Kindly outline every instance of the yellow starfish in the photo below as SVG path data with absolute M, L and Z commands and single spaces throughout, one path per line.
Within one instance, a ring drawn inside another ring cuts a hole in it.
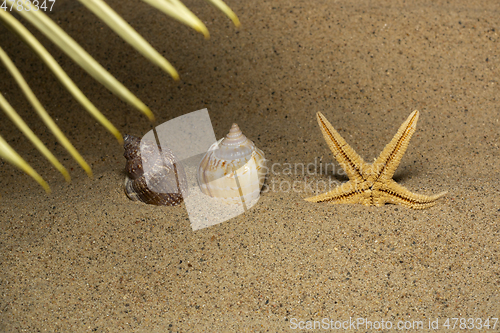
M 326 141 L 334 156 L 349 177 L 349 181 L 329 192 L 305 199 L 311 202 L 324 202 L 349 204 L 360 203 L 368 206 L 372 205 L 381 206 L 386 203 L 399 204 L 415 209 L 423 209 L 436 205 L 436 200 L 444 196 L 447 192 L 429 196 L 412 193 L 402 186 L 396 183 L 392 178 L 408 146 L 411 137 L 416 129 L 416 124 L 420 113 L 416 109 L 401 126 L 391 141 L 384 149 L 373 164 L 366 163 L 347 143 L 320 112 L 317 113 L 317 119 L 321 130 Z

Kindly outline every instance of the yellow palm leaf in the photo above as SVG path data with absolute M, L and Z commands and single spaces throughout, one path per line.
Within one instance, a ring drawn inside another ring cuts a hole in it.
M 154 116 L 149 108 L 109 73 L 77 43 L 56 24 L 40 10 L 34 12 L 28 3 L 22 1 L 23 10 L 18 10 L 19 14 L 45 35 L 73 60 L 95 79 L 120 98 L 136 108 L 146 115 L 150 121 L 154 121 Z M 65 87 L 82 106 L 100 123 L 117 138 L 119 142 L 123 142 L 123 138 L 119 132 L 78 88 L 47 51 L 27 29 L 8 12 L 0 9 L 0 20 L 13 31 L 35 51 Z M 124 20 L 102 0 L 79 0 L 83 4 L 126 41 L 153 63 L 169 73 L 175 80 L 180 76 L 167 60 L 163 57 Z M 62 133 L 40 103 L 6 53 L 0 47 L 0 58 L 46 125 L 54 134 L 59 141 L 88 174 L 92 175 L 91 169 L 81 156 Z M 209 34 L 205 25 L 179 0 L 141 0 L 188 26 L 200 32 L 208 39 Z M 11 119 L 32 142 L 43 155 L 69 180 L 69 175 L 66 170 L 34 134 L 0 93 L 0 106 Z M 0 157 L 24 171 L 34 179 L 49 193 L 49 185 L 0 136 Z M 228 16 L 236 26 L 240 25 L 238 18 L 230 8 L 220 0 L 207 0 Z M 14 0 L 5 0 L 16 11 L 18 2 Z

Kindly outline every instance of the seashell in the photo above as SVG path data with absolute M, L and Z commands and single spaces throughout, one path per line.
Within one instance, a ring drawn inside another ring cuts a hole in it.
M 198 181 L 201 192 L 212 197 L 220 199 L 223 203 L 232 204 L 241 204 L 243 199 L 247 205 L 255 200 L 259 198 L 261 189 L 264 183 L 266 172 L 264 153 L 254 145 L 255 144 L 243 134 L 237 124 L 233 124 L 228 135 L 212 145 L 202 159 L 198 168 Z
M 183 200 L 183 193 L 187 193 L 187 184 L 185 172 L 170 149 L 163 147 L 159 150 L 158 144 L 129 135 L 124 135 L 124 156 L 127 160 L 126 167 L 125 191 L 128 197 L 132 200 L 154 205 L 173 206 L 180 204 Z

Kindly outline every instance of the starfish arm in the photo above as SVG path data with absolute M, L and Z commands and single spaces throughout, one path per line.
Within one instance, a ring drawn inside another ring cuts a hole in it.
M 398 131 L 391 141 L 384 149 L 371 167 L 371 173 L 370 180 L 374 181 L 381 180 L 391 180 L 407 148 L 412 135 L 416 131 L 416 126 L 419 116 L 419 112 L 415 110 L 400 127 Z
M 361 182 L 366 178 L 362 175 L 370 168 L 364 161 L 347 143 L 320 112 L 318 112 L 317 117 L 318 123 L 325 140 L 337 161 L 346 173 L 350 180 L 357 182 Z
M 349 181 L 337 187 L 333 190 L 313 197 L 305 198 L 306 201 L 313 202 L 329 202 L 333 204 L 350 204 L 361 203 L 366 205 L 370 205 L 371 203 L 369 190 L 366 188 L 362 188 L 358 186 L 350 181 Z
M 383 206 L 385 203 L 400 204 L 413 209 L 424 209 L 433 206 L 437 203 L 437 200 L 447 194 L 447 192 L 443 192 L 436 195 L 429 196 L 413 193 L 408 190 L 391 179 L 390 181 L 382 183 L 378 182 L 372 187 L 373 204 L 377 206 Z

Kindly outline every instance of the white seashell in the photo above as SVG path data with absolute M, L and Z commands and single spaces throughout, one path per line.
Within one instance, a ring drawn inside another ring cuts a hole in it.
M 259 198 L 261 189 L 264 183 L 266 172 L 265 160 L 264 153 L 259 149 L 255 147 L 254 143 L 243 134 L 237 124 L 233 124 L 228 135 L 211 146 L 200 162 L 198 169 L 198 181 L 201 191 L 205 194 L 218 199 L 224 203 L 229 204 L 242 204 L 242 198 L 247 207 L 253 203 Z

